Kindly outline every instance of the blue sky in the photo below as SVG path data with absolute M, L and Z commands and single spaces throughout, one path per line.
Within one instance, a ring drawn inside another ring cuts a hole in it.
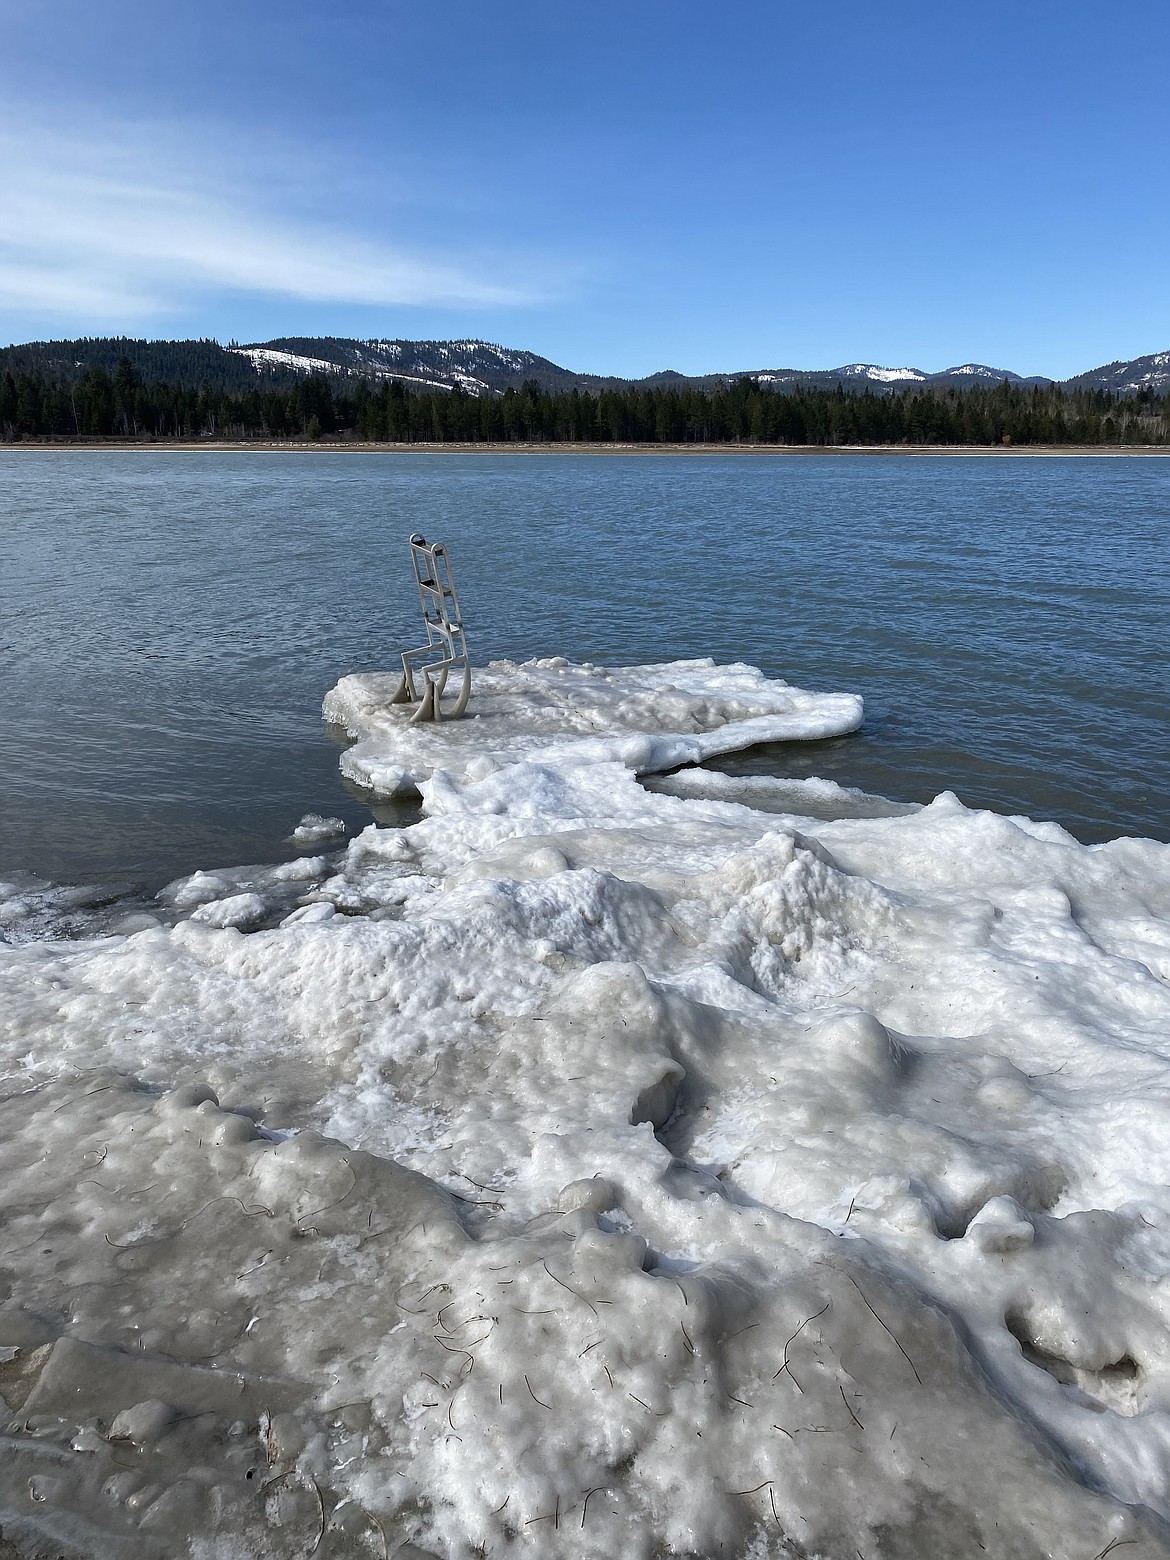
M 180 7 L 130 0 L 0 0 L 0 341 L 100 333 L 258 340 L 280 335 L 480 337 L 534 350 L 577 370 L 624 373 L 830 366 L 858 360 L 935 369 L 970 360 L 1056 376 L 1170 346 L 1170 93 L 1170 5 L 1161 0 L 982 3 L 673 3 L 450 0 L 437 4 L 216 0 Z

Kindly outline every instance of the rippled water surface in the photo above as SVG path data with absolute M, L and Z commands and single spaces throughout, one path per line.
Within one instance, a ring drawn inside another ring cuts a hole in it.
M 1057 819 L 1086 841 L 1132 832 L 1170 839 L 1167 625 L 1170 620 L 1170 459 L 898 456 L 406 455 L 11 450 L 0 455 L 0 870 L 25 869 L 58 879 L 159 881 L 195 867 L 273 858 L 304 811 L 328 811 L 360 826 L 371 812 L 337 777 L 337 747 L 320 724 L 320 697 L 345 671 L 393 666 L 400 646 L 417 642 L 417 607 L 404 540 L 416 528 L 450 543 L 475 660 L 555 654 L 616 663 L 706 655 L 749 661 L 802 686 L 861 691 L 868 710 L 863 732 L 835 742 L 761 749 L 722 764 L 731 771 L 823 776 L 910 801 L 952 788 L 969 804 Z

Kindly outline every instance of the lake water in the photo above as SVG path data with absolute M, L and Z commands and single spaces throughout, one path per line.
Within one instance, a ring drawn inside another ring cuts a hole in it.
M 1128 832 L 1170 839 L 1167 625 L 1170 620 L 1170 461 L 1145 458 L 927 458 L 893 455 L 526 455 L 28 451 L 0 453 L 0 867 L 78 883 L 123 877 L 149 886 L 194 868 L 274 859 L 293 852 L 287 836 L 306 810 L 337 814 L 360 827 L 372 814 L 337 776 L 338 747 L 320 722 L 320 698 L 345 671 L 392 667 L 420 630 L 405 538 L 415 529 L 450 545 L 474 659 L 555 655 L 615 664 L 696 656 L 746 660 L 802 686 L 862 692 L 868 712 L 863 732 L 832 742 L 761 749 L 721 763 L 728 771 L 823 776 L 909 801 L 953 789 L 969 804 L 1057 820 L 1088 842 Z M 385 822 L 413 814 L 381 807 Z

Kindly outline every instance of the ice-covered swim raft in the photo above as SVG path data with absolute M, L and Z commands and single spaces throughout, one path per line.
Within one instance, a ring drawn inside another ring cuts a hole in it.
M 861 705 L 698 662 L 612 672 L 552 662 L 476 673 L 478 720 L 411 728 L 377 677 L 345 678 L 325 706 L 355 737 L 346 770 L 378 792 L 422 790 L 424 821 L 276 868 L 199 874 L 170 887 L 158 925 L 142 916 L 96 939 L 1 946 L 0 1386 L 9 1414 L 0 1469 L 0 1531 L 25 1554 L 125 1555 L 734 1557 L 1081 1557 L 1170 1555 L 1170 847 L 1136 839 L 1083 848 L 1056 826 L 968 811 L 952 797 L 901 810 L 820 783 L 767 785 L 689 769 L 648 791 L 637 775 L 764 739 L 824 736 L 857 725 Z

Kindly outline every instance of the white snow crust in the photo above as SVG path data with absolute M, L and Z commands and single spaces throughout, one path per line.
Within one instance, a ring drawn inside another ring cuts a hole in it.
M 409 754 L 376 713 L 378 683 L 346 679 L 374 775 L 417 775 L 424 819 L 406 830 L 368 828 L 342 850 L 274 867 L 205 872 L 168 886 L 150 923 L 94 937 L 0 943 L 0 1389 L 9 1411 L 0 1470 L 0 1531 L 19 1553 L 119 1556 L 439 1556 L 926 1560 L 1170 1555 L 1170 846 L 1130 838 L 1085 848 L 1054 825 L 966 810 L 952 795 L 906 810 L 821 782 L 767 784 L 693 772 L 643 787 L 644 743 L 737 739 L 752 721 L 828 718 L 824 704 L 785 714 L 759 674 L 686 663 L 636 677 L 543 663 L 491 674 L 549 699 L 539 720 L 479 721 L 483 739 Z M 646 720 L 671 700 L 725 700 L 723 721 Z M 36 894 L 26 881 L 5 893 L 17 928 Z M 604 730 L 570 730 L 571 688 Z
M 923 371 L 911 367 L 895 368 L 887 368 L 872 364 L 856 363 L 843 366 L 833 372 L 846 377 L 863 378 L 879 382 L 923 381 L 928 377 Z
M 968 363 L 945 369 L 939 377 L 962 375 L 996 381 L 1001 381 L 1006 377 L 1003 373 L 985 365 L 974 363 Z M 1017 376 L 1007 375 L 1012 378 Z
M 766 742 L 822 738 L 856 730 L 863 718 L 862 701 L 854 695 L 811 693 L 763 676 L 756 668 L 741 664 L 718 666 L 708 659 L 609 669 L 552 658 L 519 664 L 500 660 L 475 673 L 471 718 L 451 723 L 411 725 L 413 708 L 389 703 L 400 679 L 393 673 L 353 674 L 342 679 L 323 701 L 326 719 L 344 728 L 356 742 L 341 759 L 343 773 L 380 797 L 415 792 L 437 768 L 457 777 L 482 777 L 493 769 L 521 760 L 583 764 L 618 761 L 639 774 L 661 771 Z
M 239 347 L 227 349 L 249 358 L 259 374 L 269 367 L 285 367 L 305 374 L 324 373 L 338 375 L 353 376 L 359 372 L 353 365 L 272 348 Z M 366 365 L 380 369 L 380 377 L 420 385 L 428 389 L 450 390 L 451 384 L 421 375 L 392 371 L 375 363 Z M 469 375 L 455 375 L 471 393 L 478 394 L 488 387 Z
M 271 348 L 247 347 L 234 347 L 227 350 L 249 358 L 259 373 L 265 367 L 284 367 L 308 374 L 323 372 L 334 373 L 342 371 L 341 366 L 333 361 Z

